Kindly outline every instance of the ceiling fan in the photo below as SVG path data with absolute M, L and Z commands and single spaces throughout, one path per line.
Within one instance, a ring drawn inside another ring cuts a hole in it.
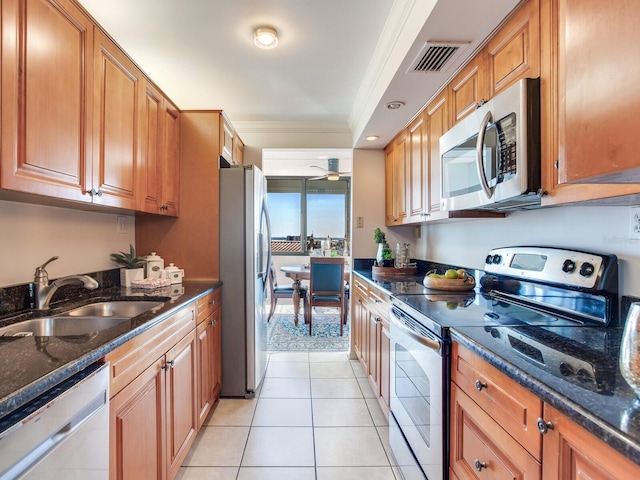
M 311 178 L 310 180 L 317 180 L 321 179 L 334 180 L 338 180 L 341 175 L 346 175 L 351 173 L 349 172 L 339 172 L 339 158 L 330 158 L 327 160 L 328 164 L 326 169 L 322 167 L 314 165 L 309 166 L 312 168 L 317 168 L 325 171 L 326 174 L 316 177 Z

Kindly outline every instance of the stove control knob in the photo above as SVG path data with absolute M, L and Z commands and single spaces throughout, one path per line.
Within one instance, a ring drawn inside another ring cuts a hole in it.
M 574 368 L 569 364 L 565 362 L 561 362 L 559 366 L 560 373 L 564 376 L 570 376 L 574 374 Z
M 586 262 L 581 266 L 579 274 L 583 276 L 584 277 L 588 277 L 590 276 L 594 273 L 595 269 L 594 265 L 588 262 Z
M 492 262 L 493 256 L 489 254 L 489 255 L 486 256 L 485 263 L 487 264 L 491 264 Z
M 495 254 L 492 259 L 492 263 L 496 264 L 500 264 L 502 260 L 502 258 L 499 254 Z
M 573 260 L 567 259 L 563 262 L 562 269 L 562 271 L 566 273 L 571 273 L 575 270 L 576 266 L 575 262 Z
M 593 379 L 590 373 L 585 369 L 582 369 L 582 368 L 577 371 L 576 376 L 578 380 L 582 383 L 592 383 Z

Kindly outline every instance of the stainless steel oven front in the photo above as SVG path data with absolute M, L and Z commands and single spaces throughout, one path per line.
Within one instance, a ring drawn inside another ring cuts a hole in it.
M 390 331 L 391 343 L 390 408 L 391 412 L 389 438 L 390 446 L 399 469 L 406 480 L 443 480 L 446 476 L 448 453 L 448 394 L 450 343 L 448 339 L 441 338 L 424 325 L 429 323 L 427 318 L 419 318 L 396 303 L 391 308 L 391 322 Z

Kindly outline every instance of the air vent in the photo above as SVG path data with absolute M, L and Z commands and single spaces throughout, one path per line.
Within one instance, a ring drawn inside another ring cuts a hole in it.
M 454 58 L 458 57 L 468 44 L 468 42 L 441 42 L 437 43 L 431 42 L 427 42 L 423 47 L 406 73 L 440 73 L 451 65 Z

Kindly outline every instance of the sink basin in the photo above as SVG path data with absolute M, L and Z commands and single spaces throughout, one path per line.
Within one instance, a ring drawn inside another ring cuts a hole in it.
M 55 317 L 46 317 L 27 320 L 0 328 L 0 336 L 10 337 L 21 336 L 75 336 L 82 335 L 107 329 L 119 324 L 131 320 L 127 317 L 102 317 L 90 316 L 86 317 L 76 316 L 57 316 Z
M 121 317 L 132 318 L 152 309 L 163 305 L 163 302 L 149 301 L 108 301 L 89 304 L 64 313 L 59 316 L 84 317 Z

